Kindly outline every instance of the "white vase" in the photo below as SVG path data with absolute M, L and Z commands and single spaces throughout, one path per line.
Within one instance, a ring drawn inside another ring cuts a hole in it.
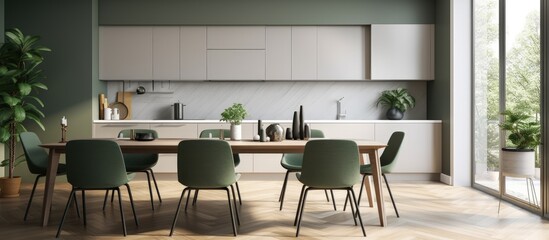
M 235 124 L 231 124 L 230 130 L 231 134 L 231 140 L 241 140 L 242 132 L 241 128 L 242 129 L 240 124 L 236 125 Z

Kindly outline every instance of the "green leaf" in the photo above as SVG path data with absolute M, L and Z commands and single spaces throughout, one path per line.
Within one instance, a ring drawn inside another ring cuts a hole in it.
M 20 83 L 19 82 L 18 87 L 20 94 L 24 96 L 29 95 L 32 90 L 32 86 L 30 84 L 24 83 Z
M 37 102 L 41 107 L 44 107 L 44 103 L 38 98 L 34 96 L 27 96 L 24 98 L 30 98 Z
M 37 82 L 30 84 L 34 87 L 39 88 L 44 90 L 48 90 L 47 86 L 45 84 Z
M 3 95 L 2 93 L 3 100 L 8 106 L 13 107 L 20 103 L 20 99 L 13 97 L 5 93 Z
M 32 114 L 27 114 L 27 118 L 33 120 L 42 130 L 46 130 L 45 129 L 44 125 L 43 125 L 38 117 Z
M 10 108 L 4 108 L 0 109 L 0 123 L 4 122 L 11 118 L 13 114 L 13 110 Z
M 37 107 L 32 104 L 28 102 L 26 102 L 23 106 L 27 113 L 32 113 L 37 116 L 44 118 L 45 116 L 42 111 L 37 108 Z
M 14 120 L 17 122 L 21 122 L 25 120 L 26 118 L 26 112 L 23 108 L 22 106 L 16 106 L 13 108 L 14 112 Z
M 9 140 L 10 136 L 10 134 L 8 130 L 7 125 L 6 127 L 0 128 L 0 142 L 5 143 Z

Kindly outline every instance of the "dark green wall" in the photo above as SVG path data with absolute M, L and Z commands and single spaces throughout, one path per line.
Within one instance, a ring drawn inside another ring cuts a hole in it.
M 284 25 L 314 24 L 325 25 L 389 23 L 434 23 L 435 17 L 434 7 L 436 0 L 229 0 L 99 0 L 99 25 L 179 25 L 183 24 L 194 25 Z
M 427 87 L 427 115 L 428 119 L 433 119 L 442 120 L 442 173 L 451 176 L 450 167 L 450 70 L 451 66 L 450 45 L 450 0 L 437 0 L 436 5 L 435 45 L 435 81 L 428 82 Z
M 60 117 L 66 116 L 69 124 L 68 133 L 68 139 L 87 138 L 92 137 L 92 121 L 96 111 L 94 105 L 98 91 L 106 91 L 105 84 L 98 81 L 97 72 L 97 0 L 91 0 L 5 0 L 5 24 L 6 28 L 16 27 L 22 30 L 24 34 L 41 36 L 40 44 L 52 49 L 52 53 L 46 53 L 44 62 L 41 66 L 46 77 L 44 82 L 50 90 L 44 92 L 39 95 L 45 105 L 44 111 L 46 118 L 42 120 L 46 128 L 45 132 L 31 124 L 29 130 L 36 131 L 44 142 L 60 141 Z M 18 173 L 25 175 L 26 167 L 18 167 Z

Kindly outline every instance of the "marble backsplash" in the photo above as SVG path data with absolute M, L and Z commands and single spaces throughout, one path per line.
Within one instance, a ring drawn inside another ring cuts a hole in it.
M 284 120 L 291 119 L 294 111 L 298 111 L 300 104 L 304 106 L 305 118 L 312 120 L 327 120 L 336 119 L 337 100 L 343 97 L 342 108 L 347 120 L 372 120 L 385 119 L 386 108 L 376 107 L 376 101 L 382 91 L 401 87 L 406 88 L 416 99 L 416 107 L 406 112 L 404 119 L 415 120 L 425 120 L 427 112 L 426 107 L 426 82 L 422 81 L 414 82 L 391 81 L 373 82 L 367 80 L 363 82 L 346 81 L 342 82 L 331 81 L 327 82 L 316 81 L 302 82 L 246 82 L 242 81 L 220 82 L 198 82 L 154 81 L 154 91 L 152 81 L 124 81 L 107 82 L 108 89 L 107 96 L 110 102 L 116 99 L 116 92 L 121 91 L 134 92 L 138 86 L 143 86 L 147 89 L 145 94 L 133 94 L 132 99 L 132 119 L 141 120 L 166 120 L 173 119 L 173 103 L 178 101 L 186 105 L 184 109 L 184 119 L 219 119 L 222 111 L 236 102 L 242 103 L 250 115 L 245 119 Z

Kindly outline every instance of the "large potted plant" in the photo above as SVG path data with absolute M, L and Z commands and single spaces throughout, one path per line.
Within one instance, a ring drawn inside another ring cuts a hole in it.
M 36 95 L 37 91 L 42 90 L 47 90 L 46 86 L 40 82 L 43 78 L 42 71 L 37 67 L 43 62 L 42 52 L 48 52 L 51 50 L 45 47 L 35 46 L 39 39 L 39 36 L 29 36 L 25 35 L 18 29 L 10 29 L 5 32 L 6 37 L 6 41 L 0 48 L 0 142 L 8 145 L 8 177 L 0 179 L 0 196 L 5 197 L 15 197 L 19 195 L 20 177 L 14 176 L 14 170 L 16 163 L 16 144 L 19 133 L 27 131 L 23 124 L 25 120 L 29 120 L 37 124 L 41 129 L 45 129 L 40 119 L 45 116 L 37 106 L 44 107 L 43 103 Z
M 221 114 L 222 118 L 219 120 L 222 121 L 229 122 L 231 125 L 230 131 L 231 133 L 231 140 L 241 140 L 241 123 L 243 119 L 247 116 L 247 112 L 246 111 L 241 103 L 234 103 L 233 105 L 228 108 L 225 109 Z
M 383 91 L 377 101 L 376 106 L 382 105 L 388 107 L 388 110 L 386 114 L 387 119 L 392 120 L 399 120 L 403 118 L 405 112 L 409 109 L 415 107 L 415 98 L 407 92 L 407 89 L 402 88 L 398 88 L 393 90 L 387 90 Z
M 505 130 L 508 135 L 508 144 L 513 146 L 503 147 L 500 156 L 500 171 L 503 176 L 520 177 L 530 177 L 535 175 L 535 148 L 540 144 L 541 134 L 540 125 L 538 121 L 534 119 L 529 115 L 522 112 L 507 110 L 501 113 L 504 117 L 503 122 L 499 125 L 501 130 Z

